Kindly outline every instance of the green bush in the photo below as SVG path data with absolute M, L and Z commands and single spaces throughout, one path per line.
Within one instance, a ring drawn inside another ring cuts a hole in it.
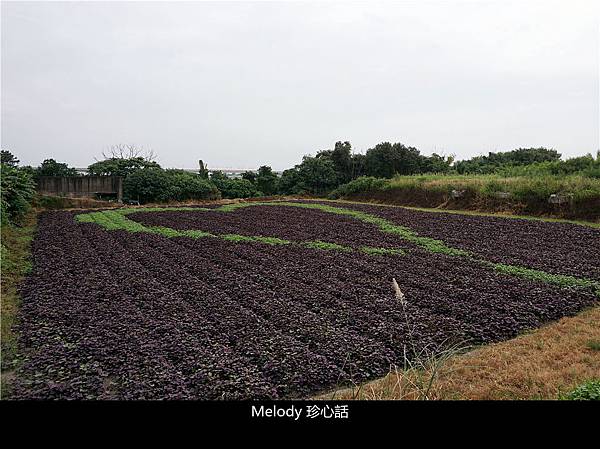
M 16 222 L 30 209 L 35 193 L 35 184 L 30 174 L 26 171 L 16 166 L 4 164 L 0 164 L 0 175 L 1 179 L 0 196 L 0 219 L 3 224 Z
M 211 180 L 221 193 L 222 198 L 247 198 L 259 196 L 261 195 L 252 181 L 243 178 L 239 179 L 230 179 L 223 173 L 219 171 L 216 171 L 211 174 Z
M 131 200 L 136 200 L 142 203 L 153 202 L 181 201 L 195 199 L 215 199 L 219 197 L 219 191 L 213 183 L 203 178 L 198 174 L 187 172 L 180 170 L 165 170 L 158 168 L 148 168 L 137 170 L 126 177 L 124 181 L 124 197 Z
M 169 187 L 169 181 L 168 176 L 164 170 L 155 168 L 139 169 L 126 177 L 123 183 L 124 197 L 127 199 L 136 200 L 142 203 L 163 201 L 165 193 Z
M 165 195 L 166 200 L 173 200 L 182 201 L 190 199 L 217 199 L 219 196 L 219 191 L 215 185 L 210 181 L 202 177 L 198 174 L 188 172 L 181 170 L 169 169 L 165 170 L 169 182 L 169 186 Z
M 547 149 L 543 148 L 521 148 L 505 152 L 491 152 L 486 156 L 477 156 L 468 160 L 458 161 L 454 166 L 455 170 L 460 174 L 489 174 L 498 172 L 500 170 L 508 168 L 519 169 L 515 167 L 558 162 L 560 162 L 560 154 L 552 149 Z
M 64 163 L 60 163 L 53 159 L 45 159 L 34 171 L 36 178 L 43 176 L 78 176 L 78 173 L 76 169 L 68 166 L 68 164 Z
M 142 157 L 121 158 L 113 157 L 100 161 L 96 162 L 88 166 L 88 171 L 90 175 L 98 175 L 121 176 L 125 177 L 141 169 L 154 168 L 161 168 L 159 164 L 155 162 L 146 160 Z
M 271 170 L 273 169 L 269 166 L 264 165 L 259 168 L 256 177 L 256 183 L 257 189 L 265 195 L 273 195 L 276 191 L 278 178 L 276 174 Z
M 384 188 L 389 185 L 389 180 L 381 178 L 363 176 L 340 186 L 329 194 L 329 199 L 337 199 L 354 194 L 386 189 Z
M 283 170 L 282 176 L 278 178 L 277 185 L 277 191 L 279 194 L 288 195 L 301 194 L 306 193 L 306 190 L 302 184 L 300 176 L 297 167 Z
M 572 391 L 566 395 L 566 399 L 571 400 L 600 400 L 600 379 L 598 380 L 591 380 L 579 386 Z

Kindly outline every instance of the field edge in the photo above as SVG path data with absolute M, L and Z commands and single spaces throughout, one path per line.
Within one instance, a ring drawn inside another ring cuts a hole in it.
M 580 385 L 595 379 L 600 379 L 600 304 L 586 309 L 574 316 L 564 318 L 524 333 L 512 339 L 478 347 L 468 352 L 455 355 L 446 362 L 434 382 L 428 399 L 443 400 L 551 400 L 564 399 L 565 395 Z M 360 385 L 339 388 L 316 395 L 313 399 L 332 400 L 405 400 L 424 399 L 416 385 L 414 373 L 391 370 L 386 376 Z M 418 376 L 430 377 L 432 373 L 419 373 Z
M 21 298 L 18 289 L 21 283 L 31 268 L 31 243 L 36 232 L 38 212 L 32 209 L 25 217 L 19 226 L 7 225 L 2 226 L 2 241 L 1 276 L 0 286 L 1 294 L 1 349 L 0 400 L 10 396 L 10 384 L 14 369 L 18 363 L 17 344 L 18 336 L 14 328 L 17 321 L 19 307 Z

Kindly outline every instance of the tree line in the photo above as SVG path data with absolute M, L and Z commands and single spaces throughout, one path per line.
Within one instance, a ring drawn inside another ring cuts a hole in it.
M 556 174 L 582 173 L 587 176 L 600 177 L 600 158 L 588 155 L 563 161 L 556 150 L 544 148 L 521 148 L 504 152 L 491 152 L 486 156 L 479 156 L 456 162 L 453 157 L 436 154 L 424 155 L 416 148 L 399 143 L 381 142 L 363 153 L 354 153 L 349 141 L 337 141 L 332 149 L 320 150 L 314 155 L 305 155 L 300 163 L 282 172 L 281 176 L 276 175 L 270 166 L 263 165 L 255 172 L 249 170 L 236 179 L 229 178 L 222 172 L 209 170 L 201 160 L 197 173 L 175 169 L 164 169 L 154 159 L 155 153 L 132 145 L 117 145 L 102 153 L 103 159 L 88 165 L 89 175 L 111 175 L 124 177 L 124 197 L 142 203 L 176 201 L 195 199 L 232 198 L 243 198 L 263 196 L 301 194 L 323 195 L 358 178 L 366 178 L 370 183 L 374 179 L 387 179 L 397 176 L 431 173 L 444 174 L 486 174 L 495 173 L 527 176 L 535 173 Z M 19 167 L 19 161 L 8 151 L 2 150 L 3 179 L 2 184 L 2 206 L 8 216 L 15 213 L 7 204 L 25 203 L 36 180 L 42 176 L 79 176 L 76 169 L 53 159 L 46 159 L 37 167 Z M 23 186 L 16 189 L 11 183 Z M 16 200 L 9 200 L 10 195 L 15 196 Z

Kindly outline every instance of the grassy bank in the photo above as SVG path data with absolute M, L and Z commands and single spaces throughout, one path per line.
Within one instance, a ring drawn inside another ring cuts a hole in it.
M 400 176 L 390 179 L 383 179 L 363 177 L 341 186 L 329 195 L 333 199 L 350 199 L 420 207 L 477 210 L 518 214 L 543 215 L 568 218 L 595 220 L 600 219 L 600 179 L 585 177 L 577 175 L 565 176 L 542 175 L 538 176 L 504 177 L 497 175 L 417 175 L 413 176 Z M 560 203 L 549 202 L 551 195 L 559 195 Z
M 20 226 L 3 225 L 1 231 L 1 278 L 0 285 L 1 307 L 1 396 L 4 397 L 9 392 L 11 375 L 13 369 L 18 361 L 17 356 L 17 338 L 14 331 L 20 299 L 18 291 L 18 286 L 31 267 L 30 254 L 30 245 L 34 235 L 37 219 L 36 213 L 32 211 L 25 216 Z
M 424 399 L 422 385 L 433 378 L 427 399 L 456 400 L 492 400 L 513 399 L 524 400 L 573 398 L 584 397 L 578 391 L 592 388 L 597 396 L 597 381 L 600 377 L 600 307 L 594 307 L 574 317 L 563 318 L 557 322 L 507 341 L 482 347 L 471 352 L 453 356 L 442 365 L 431 363 L 438 372 L 414 372 L 394 369 L 384 378 L 359 386 L 325 394 L 319 399 L 360 399 L 371 400 Z

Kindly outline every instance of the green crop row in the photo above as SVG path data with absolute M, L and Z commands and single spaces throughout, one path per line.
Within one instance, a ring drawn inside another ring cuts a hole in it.
M 316 241 L 296 242 L 275 237 L 263 236 L 251 236 L 235 234 L 224 234 L 218 235 L 200 230 L 177 230 L 172 228 L 160 226 L 147 226 L 129 219 L 125 216 L 135 212 L 152 212 L 174 210 L 196 211 L 212 209 L 186 208 L 122 208 L 124 209 L 107 210 L 76 215 L 76 220 L 81 223 L 95 223 L 107 230 L 121 230 L 129 232 L 141 232 L 161 235 L 168 238 L 179 237 L 185 237 L 197 239 L 204 238 L 220 238 L 227 241 L 238 243 L 256 242 L 271 245 L 287 245 L 296 244 L 315 249 L 351 252 L 356 249 L 334 243 L 317 240 Z M 382 248 L 363 246 L 357 250 L 370 255 L 401 255 L 406 253 L 399 249 Z

